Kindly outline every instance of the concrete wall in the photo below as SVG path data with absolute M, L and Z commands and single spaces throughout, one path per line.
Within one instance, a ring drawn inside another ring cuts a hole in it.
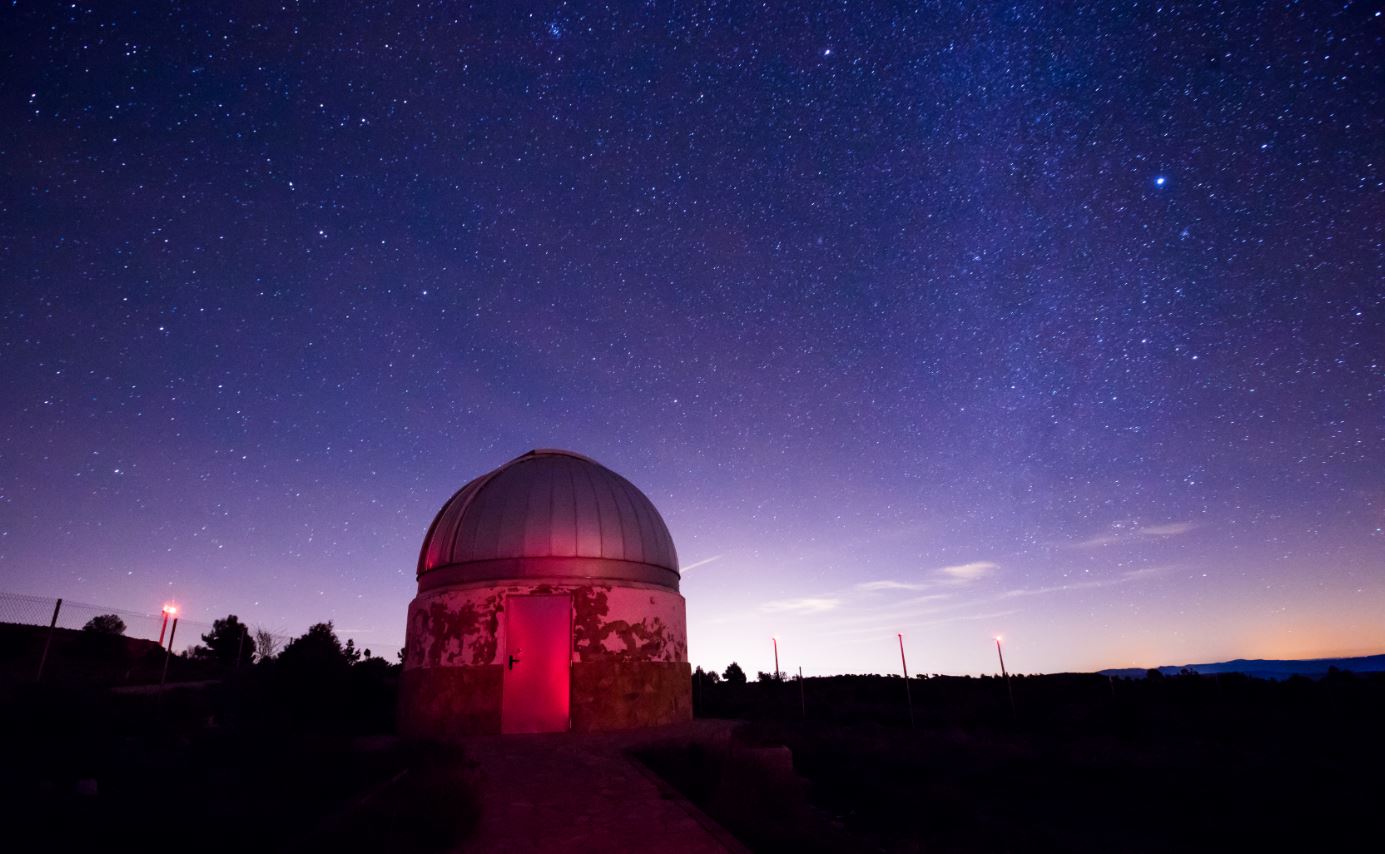
M 503 667 L 506 660 L 504 609 L 506 596 L 568 593 L 573 600 L 573 641 L 571 681 L 573 729 L 584 730 L 615 729 L 662 724 L 691 718 L 690 669 L 687 660 L 685 603 L 681 595 L 664 587 L 634 583 L 592 583 L 568 578 L 479 584 L 425 591 L 410 604 L 400 702 L 400 730 L 409 735 L 447 738 L 471 733 L 499 732 Z

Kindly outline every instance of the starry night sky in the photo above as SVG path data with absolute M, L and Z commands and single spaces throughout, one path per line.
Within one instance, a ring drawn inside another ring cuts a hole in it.
M 993 634 L 1005 634 L 1008 664 L 1021 672 L 1259 657 L 1379 652 L 1385 648 L 1385 25 L 1378 3 L 1128 3 L 718 4 L 426 4 L 58 4 L 20 1 L 0 13 L 0 589 L 152 611 L 172 597 L 199 621 L 228 614 L 295 634 L 322 618 L 377 651 L 401 646 L 419 544 L 437 508 L 461 483 L 533 447 L 570 447 L 627 476 L 661 508 L 681 553 L 693 663 L 771 670 L 770 634 L 779 634 L 784 668 L 814 673 L 892 671 L 903 631 L 916 671 L 994 671 Z

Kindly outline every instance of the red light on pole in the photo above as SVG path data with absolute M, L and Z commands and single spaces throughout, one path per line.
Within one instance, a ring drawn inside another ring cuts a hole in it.
M 177 606 L 171 603 L 165 603 L 162 608 L 162 621 L 159 639 L 159 644 L 162 648 L 166 629 L 170 616 L 175 616 L 177 613 Z

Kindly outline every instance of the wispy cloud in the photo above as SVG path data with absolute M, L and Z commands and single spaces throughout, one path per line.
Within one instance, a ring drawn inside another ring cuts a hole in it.
M 1001 593 L 998 598 L 1005 599 L 1032 596 L 1058 592 L 1079 590 L 1114 586 L 1139 581 L 1159 574 L 1164 571 L 1165 567 L 1147 567 L 1139 569 L 1127 571 L 1118 575 L 1102 578 L 1086 578 L 1062 584 L 1035 588 L 1014 589 Z
M 680 570 L 680 575 L 685 575 L 692 570 L 709 564 L 722 558 L 725 554 L 718 554 L 682 567 Z
M 856 589 L 863 591 L 874 591 L 897 590 L 918 591 L 927 589 L 935 585 L 929 582 L 903 582 L 891 580 L 876 580 L 857 584 Z
M 896 627 L 908 630 L 915 630 L 954 623 L 998 618 L 1018 613 L 1020 609 L 1008 609 L 1006 610 L 948 616 L 935 619 L 921 620 L 907 620 L 896 623 Z M 824 637 L 845 637 L 864 635 L 874 638 L 882 637 L 882 629 L 880 625 L 830 627 L 819 634 Z M 893 627 L 886 631 L 894 631 Z
M 985 561 L 977 561 L 968 563 L 943 567 L 938 571 L 952 580 L 962 582 L 970 582 L 978 580 L 998 568 L 996 563 Z
M 1197 523 L 1190 521 L 1173 521 L 1148 525 L 1141 525 L 1135 522 L 1120 522 L 1113 524 L 1108 531 L 1068 544 L 1068 548 L 1081 549 L 1096 548 L 1120 543 L 1133 542 L 1145 538 L 1164 538 L 1186 534 L 1198 527 Z
M 1139 533 L 1145 536 L 1173 536 L 1185 534 L 1193 530 L 1197 527 L 1196 523 L 1189 521 L 1181 521 L 1145 526 L 1139 529 Z
M 1112 533 L 1092 536 L 1086 539 L 1069 544 L 1070 547 L 1076 549 L 1084 549 L 1095 548 L 1113 544 L 1122 540 L 1122 536 L 1118 534 Z
M 813 614 L 826 612 L 836 608 L 842 603 L 840 599 L 826 597 L 803 597 L 787 599 L 775 600 L 763 603 L 758 610 L 767 613 L 790 613 Z
M 844 607 L 830 615 L 820 625 L 825 628 L 835 628 L 857 625 L 897 625 L 906 621 L 970 606 L 971 602 L 951 601 L 951 594 L 942 593 L 910 597 L 900 600 L 892 600 L 885 604 L 875 604 L 851 603 L 850 607 Z
M 931 571 L 934 580 L 912 581 L 902 581 L 891 579 L 872 580 L 855 585 L 856 590 L 866 592 L 893 591 L 921 591 L 936 588 L 940 586 L 969 583 L 980 579 L 998 568 L 998 564 L 988 561 L 976 561 L 967 563 L 945 566 Z

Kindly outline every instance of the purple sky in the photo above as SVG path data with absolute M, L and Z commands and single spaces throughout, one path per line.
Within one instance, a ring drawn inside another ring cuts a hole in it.
M 902 13 L 893 6 L 623 4 L 583 15 L 574 5 L 517 3 L 468 12 L 451 3 L 368 11 L 19 3 L 0 12 L 0 283 L 0 589 L 152 611 L 172 597 L 197 621 L 229 614 L 294 634 L 323 618 L 376 651 L 400 647 L 418 547 L 436 509 L 461 483 L 533 447 L 565 447 L 593 457 L 643 488 L 666 517 L 683 561 L 693 663 L 770 670 L 775 633 L 785 666 L 810 673 L 892 671 L 901 630 L 919 672 L 991 671 L 997 632 L 1017 672 L 1385 650 L 1385 132 L 1383 19 L 1370 3 L 1235 12 L 1223 3 L 1109 6 L 947 3 Z

